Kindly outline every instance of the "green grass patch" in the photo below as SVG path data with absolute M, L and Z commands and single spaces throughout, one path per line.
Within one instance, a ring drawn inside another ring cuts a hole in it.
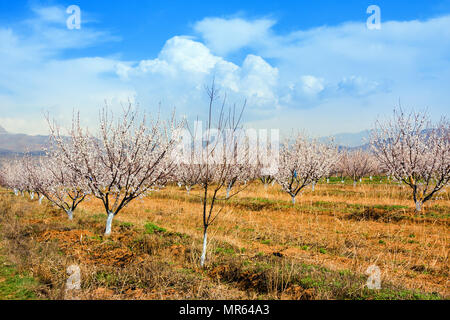
M 164 228 L 158 226 L 153 223 L 150 222 L 144 225 L 145 230 L 145 234 L 163 233 L 165 233 L 167 230 Z
M 22 274 L 18 273 L 14 266 L 6 262 L 4 258 L 0 257 L 0 300 L 33 300 L 38 299 L 33 291 L 33 287 L 37 286 L 37 281 L 32 277 Z

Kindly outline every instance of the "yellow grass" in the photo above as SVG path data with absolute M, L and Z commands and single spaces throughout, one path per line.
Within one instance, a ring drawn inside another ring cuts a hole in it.
M 415 216 L 409 189 L 400 186 L 383 184 L 373 185 L 365 184 L 356 186 L 319 184 L 314 193 L 309 189 L 299 196 L 295 207 L 290 204 L 290 197 L 276 185 L 267 190 L 259 183 L 255 182 L 227 203 L 224 211 L 210 229 L 209 257 L 213 256 L 218 243 L 226 242 L 239 248 L 244 248 L 247 253 L 263 252 L 268 253 L 276 252 L 304 263 L 327 267 L 332 270 L 348 270 L 363 275 L 370 265 L 375 264 L 382 270 L 382 280 L 413 290 L 438 293 L 448 297 L 449 251 L 448 241 L 449 237 L 448 218 L 450 211 L 449 191 L 442 192 L 440 200 L 428 204 L 422 217 Z M 183 188 L 170 186 L 143 199 L 134 201 L 117 216 L 117 220 L 141 226 L 150 221 L 171 231 L 187 234 L 200 241 L 202 234 L 202 224 L 200 190 L 192 190 L 189 196 Z M 394 212 L 410 219 L 388 222 L 347 219 L 352 212 L 364 210 L 363 206 L 370 207 L 383 205 L 393 207 Z M 79 207 L 89 214 L 105 212 L 99 200 L 90 200 Z

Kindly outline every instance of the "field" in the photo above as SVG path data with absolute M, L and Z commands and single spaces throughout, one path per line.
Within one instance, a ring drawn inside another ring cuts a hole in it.
M 266 189 L 260 182 L 254 182 L 230 201 L 217 204 L 225 209 L 211 227 L 206 269 L 199 268 L 202 232 L 200 191 L 194 188 L 189 195 L 183 188 L 171 186 L 133 202 L 115 218 L 112 237 L 103 238 L 106 216 L 100 202 L 91 198 L 76 210 L 74 222 L 68 222 L 65 214 L 46 203 L 40 204 L 2 189 L 0 197 L 0 227 L 1 245 L 0 298 L 63 299 L 342 299 L 449 299 L 449 248 L 450 196 L 448 190 L 439 195 L 439 199 L 428 203 L 421 215 L 415 214 L 409 188 L 376 178 L 353 187 L 350 181 L 344 184 L 334 180 L 318 184 L 314 192 L 308 187 L 293 206 L 289 196 L 276 184 Z M 65 293 L 68 266 L 74 264 L 81 268 L 82 289 Z M 366 287 L 367 277 L 366 271 L 373 264 L 381 269 L 381 290 L 371 290 Z

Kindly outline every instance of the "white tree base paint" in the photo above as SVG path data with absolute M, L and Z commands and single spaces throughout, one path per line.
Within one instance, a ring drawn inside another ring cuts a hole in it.
M 66 210 L 66 212 L 68 216 L 68 218 L 70 221 L 73 220 L 73 211 L 71 210 Z
M 417 201 L 416 204 L 416 210 L 417 212 L 421 212 L 422 210 L 423 203 L 421 201 Z
M 112 224 L 114 216 L 114 213 L 110 212 L 109 211 L 106 223 L 105 235 L 110 235 L 112 230 Z
M 201 258 L 201 267 L 204 267 L 205 262 L 206 258 L 207 241 L 207 229 L 205 229 L 204 233 L 203 242 L 203 246 Z
M 230 196 L 230 193 L 231 189 L 227 188 L 226 193 L 226 198 L 227 200 Z
M 39 203 L 41 206 L 42 203 L 42 199 L 43 201 L 44 197 L 42 194 L 39 198 Z

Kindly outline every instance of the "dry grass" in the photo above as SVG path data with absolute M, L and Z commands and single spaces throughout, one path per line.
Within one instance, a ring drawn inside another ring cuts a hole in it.
M 0 196 L 1 231 L 8 258 L 25 270 L 31 271 L 41 284 L 40 295 L 47 298 L 64 298 L 65 268 L 74 262 L 81 265 L 83 277 L 83 289 L 77 298 L 144 299 L 252 299 L 262 298 L 285 299 L 357 299 L 448 298 L 448 251 L 450 201 L 448 192 L 443 193 L 440 200 L 429 204 L 422 216 L 415 216 L 409 190 L 396 185 L 378 184 L 349 185 L 333 184 L 319 184 L 314 192 L 308 190 L 298 197 L 296 206 L 292 206 L 289 197 L 276 186 L 266 189 L 256 181 L 226 205 L 226 210 L 211 228 L 207 270 L 201 270 L 198 265 L 201 242 L 201 205 L 198 190 L 193 190 L 189 197 L 182 188 L 172 186 L 133 203 L 117 216 L 111 239 L 103 239 L 102 234 L 105 217 L 101 204 L 94 200 L 84 203 L 80 208 L 73 223 L 66 222 L 63 214 L 52 208 L 45 208 L 22 198 L 5 194 Z M 382 272 L 382 292 L 373 292 L 365 289 L 365 270 L 372 264 L 379 266 Z M 150 222 L 157 227 L 150 228 L 152 234 L 145 234 L 145 225 Z

